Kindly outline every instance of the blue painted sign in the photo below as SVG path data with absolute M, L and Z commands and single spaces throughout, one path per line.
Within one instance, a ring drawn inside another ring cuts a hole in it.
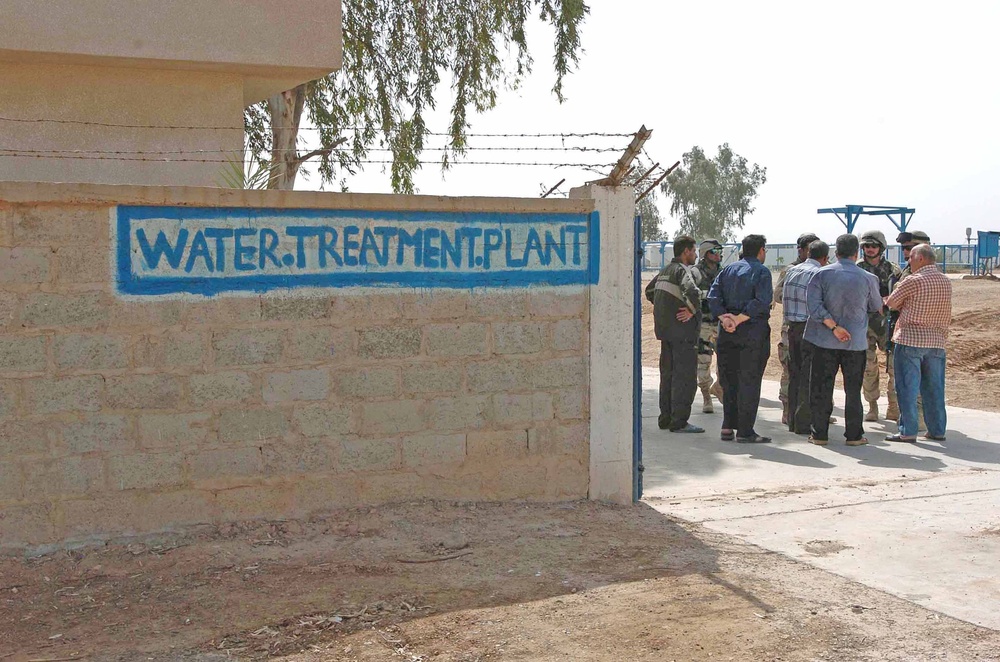
M 599 275 L 599 214 L 558 214 L 454 212 L 409 212 L 120 206 L 115 221 L 115 253 L 117 290 L 123 295 L 152 296 L 186 293 L 210 296 L 227 292 L 263 292 L 279 289 L 379 286 L 435 288 L 507 287 L 577 285 L 596 283 Z

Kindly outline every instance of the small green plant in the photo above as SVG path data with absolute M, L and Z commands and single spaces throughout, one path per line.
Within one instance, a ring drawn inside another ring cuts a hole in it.
M 280 169 L 280 164 L 261 159 L 251 156 L 248 162 L 242 159 L 230 158 L 222 168 L 219 175 L 219 186 L 225 188 L 238 189 L 261 190 L 267 189 L 270 182 L 277 177 Z

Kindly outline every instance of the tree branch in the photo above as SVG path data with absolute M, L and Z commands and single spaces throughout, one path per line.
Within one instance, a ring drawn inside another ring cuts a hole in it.
M 332 153 L 332 151 L 342 144 L 343 144 L 349 140 L 345 137 L 341 137 L 334 142 L 331 146 L 314 150 L 303 155 L 296 160 L 299 165 L 309 160 L 318 156 L 327 156 Z

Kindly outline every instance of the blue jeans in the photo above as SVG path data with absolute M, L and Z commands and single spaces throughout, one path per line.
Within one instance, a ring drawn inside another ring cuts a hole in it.
M 893 351 L 895 384 L 900 412 L 899 421 L 899 433 L 907 437 L 915 437 L 918 433 L 917 395 L 922 397 L 927 434 L 931 436 L 944 437 L 947 423 L 945 400 L 945 377 L 946 355 L 945 350 L 936 348 L 922 348 L 896 344 Z

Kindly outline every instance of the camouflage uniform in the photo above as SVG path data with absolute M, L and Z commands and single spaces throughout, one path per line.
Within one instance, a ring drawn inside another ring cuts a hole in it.
M 704 402 L 703 410 L 706 414 L 714 412 L 711 396 L 713 392 L 720 398 L 721 388 L 713 377 L 711 367 L 718 331 L 718 322 L 712 320 L 707 301 L 708 291 L 721 269 L 721 261 L 713 263 L 707 259 L 706 254 L 713 247 L 723 247 L 717 240 L 709 239 L 700 243 L 701 260 L 691 268 L 691 273 L 701 292 L 702 321 L 698 345 L 698 386 L 702 393 Z
M 788 399 L 789 372 L 788 367 L 788 324 L 783 318 L 777 351 L 778 357 L 782 370 L 779 388 L 779 399 L 783 406 L 782 423 L 787 425 L 788 419 L 787 407 Z M 788 268 L 780 272 L 773 289 L 773 303 L 781 305 L 783 294 L 783 287 Z M 807 233 L 800 236 L 796 242 L 797 248 L 801 251 L 806 248 L 814 241 L 818 240 L 817 234 Z M 801 258 L 795 260 L 789 267 L 801 264 L 807 258 Z
M 700 428 L 690 429 L 689 419 L 696 390 L 697 356 L 697 339 L 701 322 L 700 291 L 688 268 L 676 256 L 646 287 L 646 298 L 653 301 L 654 331 L 661 344 L 658 428 L 675 431 L 694 432 L 705 432 Z M 675 317 L 683 307 L 694 314 L 687 322 L 681 322 Z
M 878 351 L 888 352 L 888 322 L 887 317 L 888 309 L 884 308 L 880 314 L 870 315 L 867 336 L 868 342 L 867 357 L 863 383 L 863 394 L 870 407 L 865 420 L 878 421 L 878 408 L 877 401 L 880 395 Z M 861 236 L 861 244 L 878 244 L 881 250 L 878 261 L 874 266 L 863 258 L 856 263 L 860 268 L 876 276 L 879 281 L 879 290 L 882 297 L 888 296 L 891 286 L 900 279 L 901 271 L 899 267 L 885 258 L 886 242 L 884 234 L 878 231 L 870 231 Z M 894 385 L 892 366 L 887 356 L 887 368 L 888 376 L 887 395 L 889 404 L 887 413 L 898 409 Z

